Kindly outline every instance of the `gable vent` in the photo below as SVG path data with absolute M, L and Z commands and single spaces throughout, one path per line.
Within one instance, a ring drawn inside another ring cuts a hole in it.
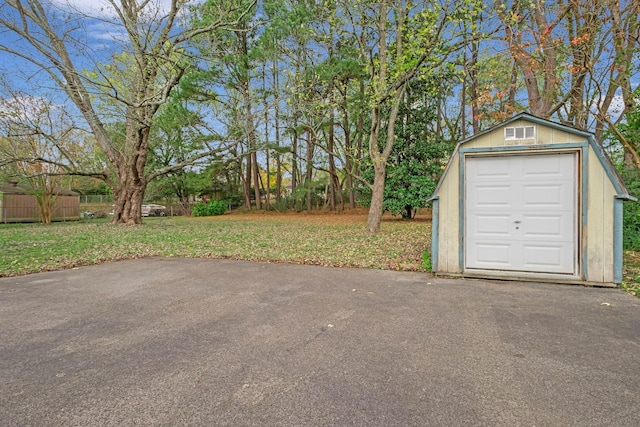
M 505 127 L 505 140 L 514 140 L 531 139 L 535 139 L 535 126 L 524 126 L 520 127 Z

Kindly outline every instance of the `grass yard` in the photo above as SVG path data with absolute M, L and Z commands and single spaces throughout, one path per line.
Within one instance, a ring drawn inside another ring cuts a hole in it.
M 640 251 L 636 251 L 626 250 L 624 256 L 624 280 L 621 287 L 631 294 L 640 297 Z
M 215 217 L 189 218 L 185 217 L 147 218 L 142 226 L 113 226 L 102 220 L 61 223 L 45 226 L 38 224 L 0 224 L 0 277 L 63 269 L 117 260 L 150 256 L 220 258 L 334 266 L 419 271 L 427 271 L 423 255 L 430 248 L 431 224 L 428 218 L 419 216 L 411 222 L 385 215 L 380 234 L 372 235 L 365 231 L 366 212 L 359 211 L 354 213 L 334 214 L 281 214 L 271 213 L 231 214 Z M 640 252 L 625 251 L 625 267 L 623 288 L 632 294 L 640 297 Z
M 0 277 L 55 270 L 116 260 L 151 256 L 221 258 L 350 267 L 423 271 L 423 254 L 430 244 L 430 221 L 420 217 L 412 222 L 385 216 L 380 234 L 372 235 L 365 231 L 366 213 L 359 212 L 347 214 L 231 214 L 215 217 L 188 218 L 184 217 L 147 218 L 141 226 L 113 226 L 102 220 L 89 220 L 71 223 L 55 223 L 50 226 L 35 224 L 0 224 Z

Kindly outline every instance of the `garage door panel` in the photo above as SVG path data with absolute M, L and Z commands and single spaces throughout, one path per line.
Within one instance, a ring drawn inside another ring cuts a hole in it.
M 489 208 L 494 208 L 498 207 L 503 208 L 512 208 L 511 185 L 506 185 L 476 184 L 474 186 L 473 197 L 471 201 L 478 209 Z
M 465 163 L 465 268 L 558 273 L 573 274 L 576 268 L 576 219 L 577 211 L 576 154 L 555 154 L 551 155 L 513 155 L 497 157 L 470 157 Z
M 474 168 L 472 173 L 480 180 L 490 180 L 503 179 L 511 174 L 509 162 L 503 162 L 503 159 L 495 157 L 496 158 L 486 158 L 487 162 L 478 163 L 470 166 Z
M 564 179 L 567 165 L 565 159 L 557 155 L 555 156 L 532 156 L 523 163 L 522 170 L 522 176 L 525 180 L 536 179 Z
M 552 245 L 540 243 L 538 244 L 528 244 L 523 247 L 524 269 L 533 271 L 542 270 L 546 272 L 559 273 L 563 273 L 565 269 L 564 267 L 568 262 L 572 262 L 573 252 L 567 249 L 566 245 Z
M 573 181 L 565 181 L 564 182 L 546 183 L 530 183 L 524 182 L 522 185 L 522 207 L 525 209 L 543 209 L 566 210 L 573 210 L 566 202 L 572 202 L 574 197 L 573 190 Z
M 493 242 L 478 242 L 471 254 L 472 261 L 480 267 L 478 268 L 504 268 L 509 266 L 512 262 L 511 256 L 512 254 L 512 244 L 508 242 L 501 244 Z
M 523 215 L 522 225 L 523 233 L 523 238 L 527 240 L 547 240 L 571 242 L 573 239 L 573 213 L 570 212 L 555 214 L 527 214 Z
M 473 215 L 469 222 L 470 230 L 476 235 L 483 238 L 491 237 L 505 239 L 513 238 L 513 229 L 510 225 L 512 221 L 510 215 L 488 214 L 482 214 L 481 213 Z

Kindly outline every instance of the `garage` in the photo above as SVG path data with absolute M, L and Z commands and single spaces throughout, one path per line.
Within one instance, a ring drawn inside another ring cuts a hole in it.
M 630 196 L 607 155 L 592 134 L 527 114 L 521 113 L 510 120 L 459 143 L 455 150 L 433 195 L 432 260 L 434 272 L 438 274 L 607 285 L 618 284 L 622 276 L 622 201 L 635 199 Z

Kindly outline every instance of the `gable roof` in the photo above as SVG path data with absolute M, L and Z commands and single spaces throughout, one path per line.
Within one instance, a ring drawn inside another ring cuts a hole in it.
M 11 194 L 27 194 L 26 190 L 21 187 L 16 186 L 18 185 L 6 184 L 0 184 L 0 193 Z
M 538 117 L 525 112 L 521 112 L 508 119 L 459 142 L 456 146 L 442 175 L 434 192 L 434 197 L 438 192 L 442 182 L 449 170 L 451 162 L 459 155 L 460 148 L 465 144 L 480 137 L 519 120 L 525 120 L 543 126 L 579 136 L 585 138 L 595 153 L 607 176 L 617 192 L 617 197 L 626 200 L 638 200 L 627 192 L 628 191 L 611 160 L 593 133 L 582 130 L 556 122 Z
M 30 190 L 16 185 L 8 184 L 2 184 L 0 187 L 0 193 L 8 194 L 23 195 L 29 195 L 34 194 Z M 57 196 L 78 196 L 79 194 L 70 190 L 65 189 L 60 187 L 54 187 L 53 194 Z

